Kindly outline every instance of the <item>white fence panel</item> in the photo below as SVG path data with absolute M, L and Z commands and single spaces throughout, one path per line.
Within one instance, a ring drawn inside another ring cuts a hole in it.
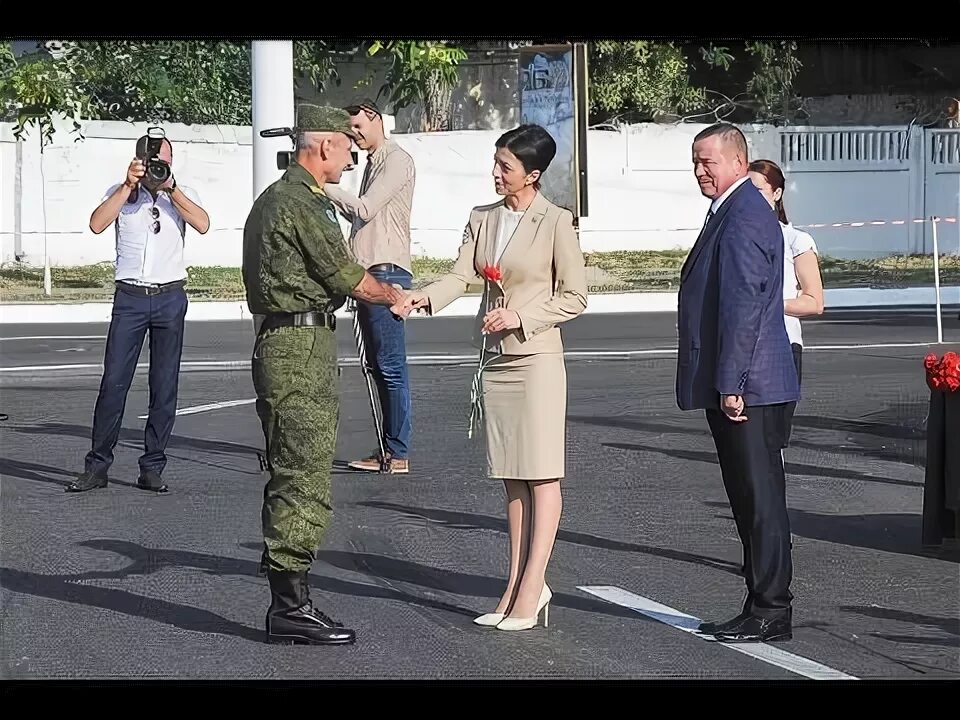
M 848 259 L 872 258 L 923 251 L 923 224 L 904 221 L 922 217 L 923 205 L 922 167 L 920 163 L 922 133 L 901 127 L 867 128 L 819 128 L 788 128 L 781 131 L 781 163 L 788 181 L 784 200 L 789 220 L 797 225 L 868 222 L 867 226 L 819 227 L 812 231 L 823 254 Z

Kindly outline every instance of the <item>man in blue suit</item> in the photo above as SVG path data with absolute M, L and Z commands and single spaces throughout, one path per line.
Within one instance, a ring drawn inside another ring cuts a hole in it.
M 745 138 L 735 126 L 722 123 L 707 128 L 695 137 L 693 145 L 694 172 L 703 195 L 712 200 L 705 224 L 681 271 L 678 313 L 678 363 L 676 385 L 677 402 L 681 410 L 704 410 L 717 450 L 723 481 L 743 547 L 743 566 L 748 595 L 738 617 L 721 623 L 702 623 L 699 631 L 728 642 L 766 642 L 792 638 L 792 561 L 782 453 L 790 423 L 792 405 L 799 399 L 799 382 L 784 321 L 782 296 L 784 239 L 776 216 L 748 177 L 748 153 Z

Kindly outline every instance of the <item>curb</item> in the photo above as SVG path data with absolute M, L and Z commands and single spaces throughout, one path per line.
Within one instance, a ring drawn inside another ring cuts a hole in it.
M 22 304 L 0 304 L 0 324 L 109 323 L 111 318 L 112 302 L 100 302 L 65 304 L 44 303 Z M 918 309 L 932 309 L 937 301 L 933 286 L 889 289 L 855 288 L 826 289 L 825 304 L 828 309 L 844 309 L 899 308 L 909 306 Z M 586 314 L 646 313 L 651 312 L 675 312 L 677 307 L 677 292 L 638 292 L 630 293 L 590 295 Z M 224 321 L 253 320 L 245 301 L 191 301 L 188 307 L 186 321 Z M 479 303 L 479 295 L 460 297 L 439 313 L 436 317 L 471 317 L 476 314 Z M 941 288 L 941 306 L 960 306 L 960 287 Z M 350 318 L 351 314 L 342 308 L 335 314 L 340 318 Z

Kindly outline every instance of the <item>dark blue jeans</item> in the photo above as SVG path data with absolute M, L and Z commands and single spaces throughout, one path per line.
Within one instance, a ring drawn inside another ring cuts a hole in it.
M 165 451 L 175 422 L 185 316 L 188 303 L 185 289 L 179 288 L 148 296 L 118 286 L 115 292 L 112 317 L 105 348 L 104 369 L 94 413 L 91 449 L 85 459 L 85 471 L 103 475 L 114 461 L 113 451 L 119 438 L 126 401 L 147 330 L 150 334 L 149 355 L 149 412 L 144 435 L 144 452 L 139 461 L 141 472 L 152 470 L 161 474 L 167 462 Z
M 411 402 L 405 344 L 405 322 L 391 313 L 389 307 L 358 302 L 358 317 L 366 344 L 368 363 L 372 368 L 377 387 L 383 414 L 383 431 L 386 451 L 395 459 L 408 459 L 411 433 Z M 391 271 L 385 271 L 378 268 L 370 270 L 371 275 L 382 282 L 398 285 L 407 290 L 412 286 L 412 274 L 396 265 Z

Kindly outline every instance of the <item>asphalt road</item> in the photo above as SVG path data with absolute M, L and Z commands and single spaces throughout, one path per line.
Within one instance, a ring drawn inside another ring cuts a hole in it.
M 0 368 L 34 367 L 40 365 L 99 365 L 102 361 L 107 324 L 0 324 Z M 822 316 L 804 321 L 804 340 L 809 347 L 933 343 L 937 340 L 936 318 L 932 311 L 891 312 L 829 311 Z M 674 313 L 635 313 L 631 314 L 587 314 L 569 323 L 563 330 L 566 350 L 574 354 L 641 352 L 676 351 L 676 317 Z M 200 363 L 249 361 L 253 338 L 253 325 L 248 321 L 214 322 L 188 322 L 182 359 L 187 363 Z M 472 318 L 414 318 L 408 321 L 408 354 L 413 362 L 435 362 L 438 356 L 460 358 L 476 354 L 470 342 Z M 339 323 L 337 332 L 341 358 L 355 360 L 356 352 L 350 320 Z M 954 312 L 943 316 L 944 341 L 960 343 L 960 320 Z M 70 372 L 99 373 L 99 368 L 75 367 Z M 144 342 L 141 362 L 148 360 L 148 342 Z
M 703 416 L 678 412 L 673 399 L 674 358 L 665 354 L 615 361 L 569 358 L 569 450 L 563 521 L 548 578 L 555 595 L 549 627 L 516 634 L 476 628 L 470 618 L 491 609 L 504 586 L 507 552 L 502 489 L 484 478 L 483 441 L 466 439 L 470 365 L 417 365 L 412 368 L 415 439 L 410 476 L 380 476 L 337 471 L 334 478 L 335 518 L 310 576 L 315 602 L 358 631 L 358 644 L 343 648 L 284 648 L 262 643 L 262 621 L 269 598 L 265 579 L 256 575 L 260 544 L 259 511 L 264 479 L 255 454 L 263 443 L 252 405 L 229 407 L 178 417 L 165 476 L 172 492 L 160 497 L 133 489 L 147 400 L 146 373 L 138 373 L 130 395 L 110 488 L 81 495 L 65 494 L 62 488 L 81 468 L 99 376 L 95 373 L 49 372 L 4 375 L 2 408 L 11 418 L 0 425 L 0 676 L 7 678 L 402 678 L 584 678 L 803 679 L 801 658 L 855 678 L 956 679 L 960 673 L 960 581 L 957 555 L 927 553 L 920 545 L 926 393 L 919 362 L 925 347 L 814 351 L 804 358 L 805 392 L 786 466 L 794 549 L 795 638 L 746 653 L 700 639 L 682 630 L 684 615 L 713 620 L 735 614 L 741 600 L 740 549 Z M 604 349 L 668 347 L 673 328 L 670 316 L 585 316 L 570 328 L 567 347 Z M 836 315 L 807 325 L 810 344 L 899 343 L 930 335 L 924 318 L 906 315 L 844 325 Z M 338 459 L 346 462 L 374 445 L 362 376 L 355 368 L 344 368 Z M 2 341 L 3 366 L 99 361 L 102 340 Z M 180 408 L 253 398 L 248 371 L 185 372 L 181 381 Z M 188 359 L 248 358 L 248 342 L 239 324 L 190 323 Z M 411 353 L 457 353 L 464 320 L 411 322 Z M 88 326 L 3 328 L 4 337 L 103 334 Z M 344 356 L 353 355 L 349 334 L 343 340 Z

